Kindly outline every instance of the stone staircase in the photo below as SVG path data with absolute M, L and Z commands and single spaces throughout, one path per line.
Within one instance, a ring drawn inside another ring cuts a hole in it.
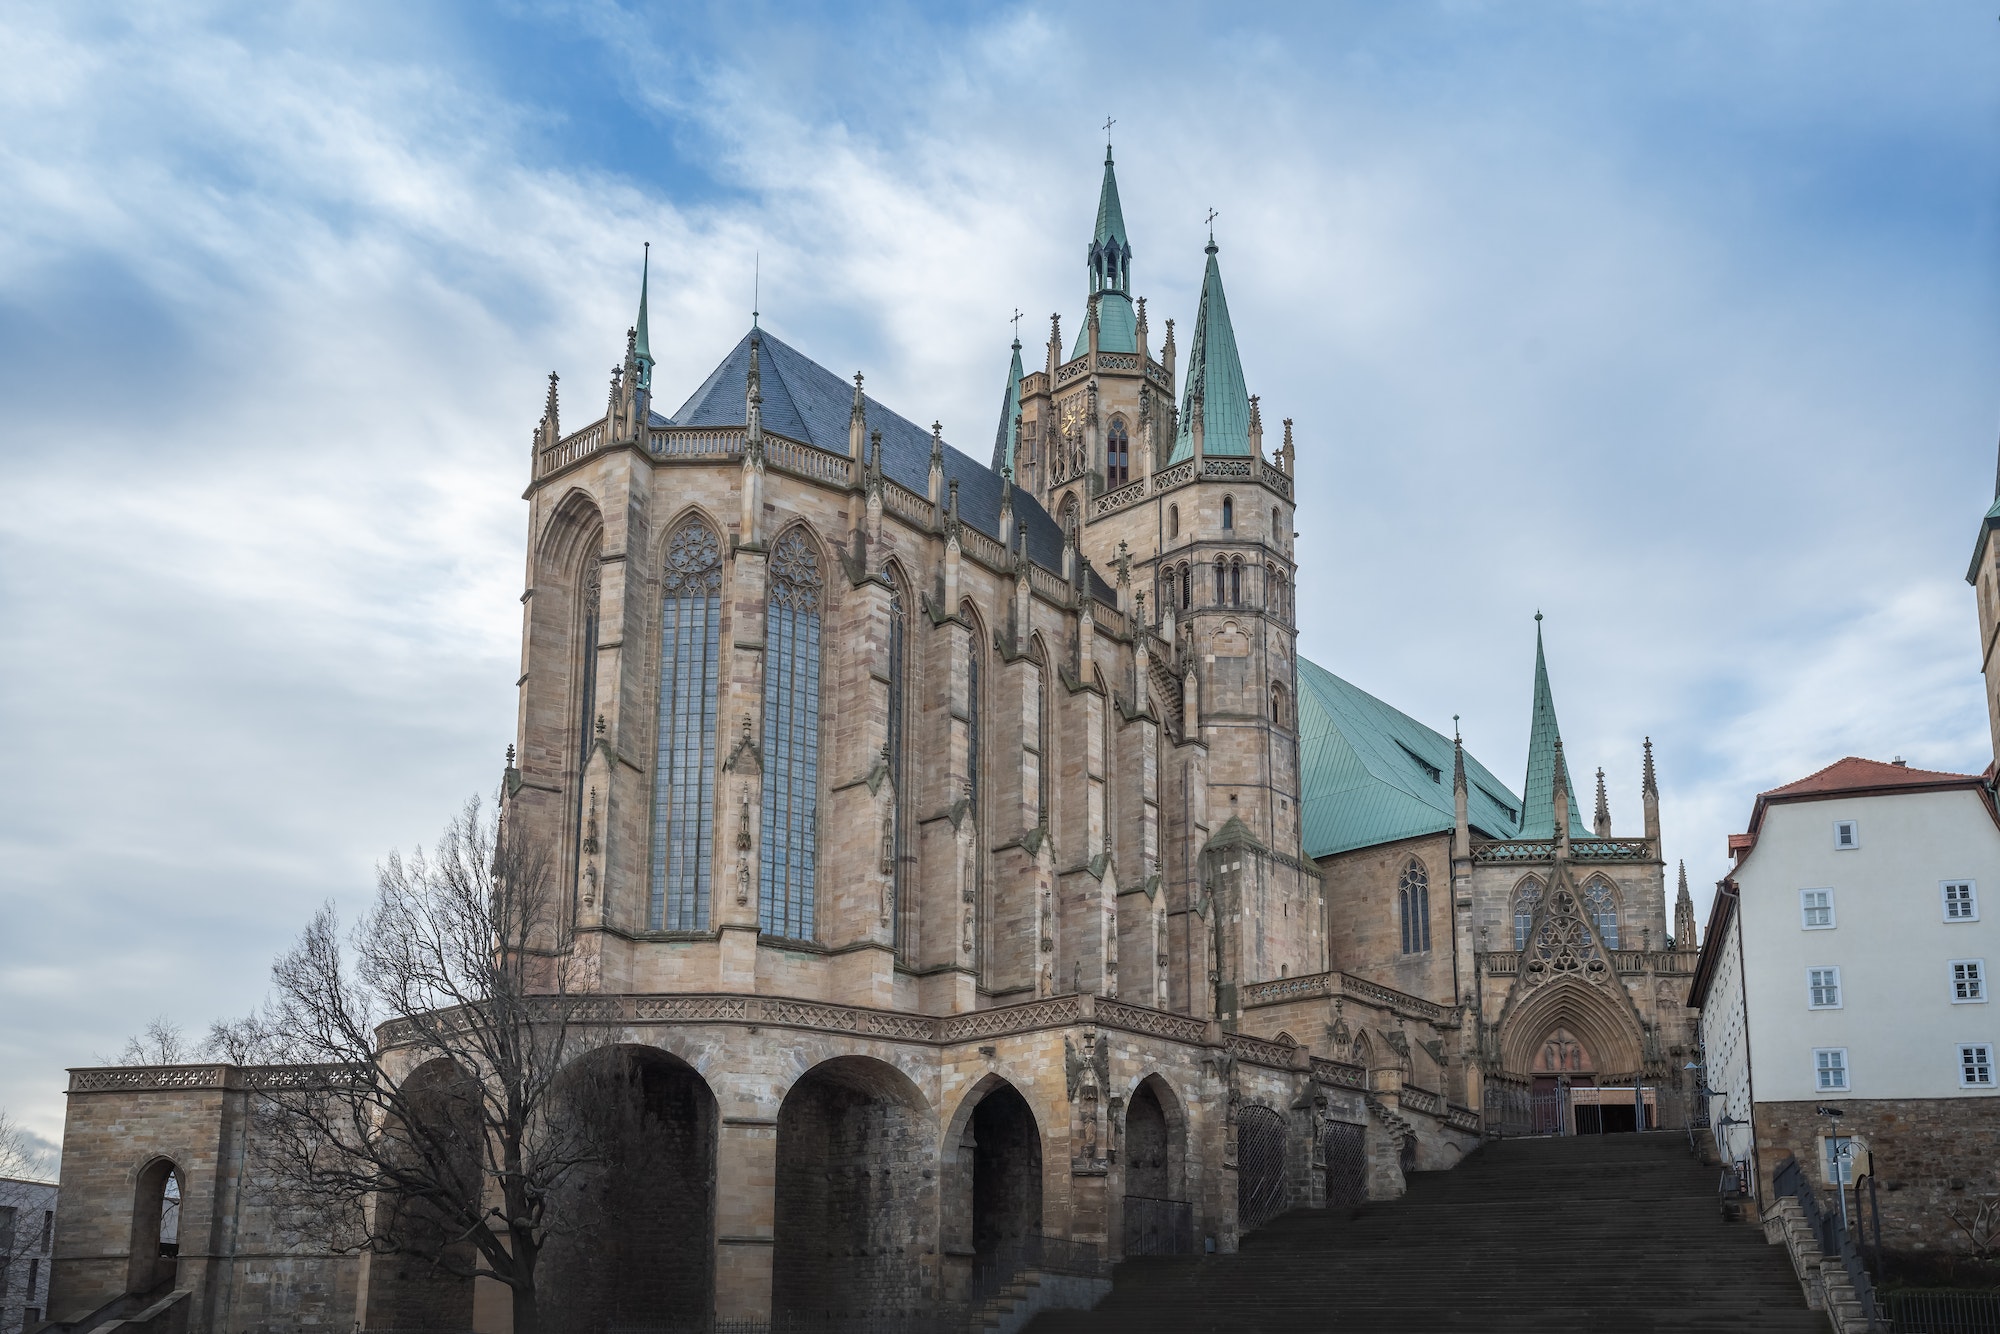
M 1721 1221 L 1713 1168 L 1696 1164 L 1679 1132 L 1489 1142 L 1453 1171 L 1412 1174 L 1403 1199 L 1324 1211 L 1293 1210 L 1246 1237 L 1237 1255 L 1131 1260 L 1119 1266 L 1111 1294 L 1092 1311 L 1045 1311 L 1026 1327 L 1031 1334 L 1209 1334 L 1391 1330 L 1419 1334 L 1579 1331 L 1825 1334 L 1827 1317 L 1808 1309 L 1784 1247 L 1767 1245 L 1758 1226 Z

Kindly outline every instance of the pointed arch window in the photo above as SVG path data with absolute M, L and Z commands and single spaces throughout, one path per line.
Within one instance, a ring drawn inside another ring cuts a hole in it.
M 1619 913 L 1617 899 L 1611 887 L 1601 879 L 1593 879 L 1585 887 L 1583 895 L 1585 907 L 1593 929 L 1606 949 L 1619 949 Z
M 1227 590 L 1227 562 L 1218 556 L 1214 564 L 1214 604 L 1219 606 L 1226 604 Z
M 1428 904 L 1428 875 L 1422 864 L 1413 857 L 1406 865 L 1399 879 L 1398 896 L 1402 951 L 1406 955 L 1428 952 L 1431 946 Z
M 1243 592 L 1243 563 L 1239 558 L 1230 563 L 1230 580 L 1229 601 L 1232 606 L 1242 606 Z
M 1180 529 L 1180 517 L 1177 505 L 1170 505 L 1168 515 L 1168 537 L 1178 537 Z
M 1109 429 L 1107 440 L 1106 489 L 1119 489 L 1130 482 L 1130 448 L 1127 428 L 1123 418 L 1114 418 Z
M 1180 567 L 1180 604 L 1181 610 L 1186 611 L 1191 609 L 1192 597 L 1192 580 L 1191 569 L 1188 564 L 1184 563 Z
M 1233 497 L 1225 496 L 1222 503 L 1222 529 L 1227 530 L 1234 530 L 1234 514 Z
M 891 589 L 889 607 L 887 756 L 888 772 L 896 803 L 891 815 L 891 920 L 893 924 L 895 949 L 899 956 L 907 950 L 909 927 L 905 920 L 906 811 L 908 806 L 905 777 L 908 746 L 906 717 L 908 637 L 907 612 L 909 602 L 901 580 L 893 572 L 888 576 Z
M 1271 686 L 1270 708 L 1272 724 L 1283 725 L 1284 721 L 1284 713 L 1285 693 L 1284 688 L 1281 684 L 1273 682 Z
M 1525 950 L 1533 922 L 1534 913 L 1541 898 L 1542 886 L 1538 880 L 1531 878 L 1522 883 L 1515 893 L 1513 907 L 1514 935 L 1514 948 L 1517 952 Z
M 760 928 L 769 935 L 808 940 L 814 933 L 823 582 L 817 551 L 801 530 L 793 529 L 780 538 L 772 553 L 767 617 L 764 680 L 762 850 L 759 893 Z
M 648 926 L 654 930 L 698 931 L 708 927 L 712 870 L 720 619 L 721 545 L 717 531 L 701 519 L 689 519 L 674 530 L 667 543 L 663 570 L 660 669 Z
M 585 775 L 596 740 L 596 693 L 601 594 L 600 546 L 593 544 L 582 566 L 583 584 L 578 604 L 576 679 L 576 780 L 571 816 L 572 892 L 576 891 L 583 869 L 581 850 L 584 838 L 585 806 Z

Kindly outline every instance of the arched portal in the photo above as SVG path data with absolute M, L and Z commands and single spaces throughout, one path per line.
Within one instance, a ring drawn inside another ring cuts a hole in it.
M 434 1059 L 413 1070 L 401 1084 L 400 1115 L 385 1126 L 387 1138 L 397 1145 L 398 1160 L 436 1189 L 381 1201 L 379 1225 L 396 1248 L 370 1257 L 366 1324 L 376 1328 L 468 1328 L 472 1311 L 475 1247 L 460 1238 L 466 1212 L 475 1214 L 484 1179 L 479 1149 L 483 1129 L 477 1085 L 449 1059 Z
M 972 1153 L 972 1240 L 975 1253 L 981 1257 L 997 1254 L 1042 1231 L 1042 1158 L 1039 1129 L 1024 1097 L 1011 1085 L 1002 1085 L 980 1099 L 968 1123 Z
M 1184 1118 L 1171 1089 L 1155 1074 L 1136 1087 L 1127 1106 L 1123 1140 L 1125 1181 L 1123 1229 L 1125 1255 L 1184 1254 L 1192 1250 L 1192 1207 L 1186 1195 L 1184 1150 Z
M 1238 1128 L 1238 1227 L 1246 1233 L 1283 1211 L 1287 1201 L 1285 1177 L 1286 1138 L 1284 1117 L 1278 1112 L 1261 1104 L 1242 1107 Z
M 613 1325 L 648 1323 L 671 1311 L 701 1322 L 713 1308 L 713 1234 L 717 1104 L 703 1076 L 677 1057 L 651 1047 L 619 1046 L 591 1053 L 566 1072 L 558 1113 L 578 1129 L 593 1161 L 566 1180 L 550 1212 L 566 1224 L 550 1238 L 539 1267 L 545 1325 L 557 1331 L 597 1331 Z
M 933 1215 L 934 1185 L 925 1175 L 934 1155 L 924 1100 L 905 1075 L 885 1063 L 865 1057 L 840 1057 L 815 1066 L 795 1083 L 780 1108 L 777 1129 L 772 1307 L 774 1324 L 913 1312 L 924 1304 L 921 1264 L 931 1234 L 925 1220 Z
M 180 1168 L 170 1159 L 157 1157 L 141 1168 L 136 1180 L 126 1290 L 136 1293 L 148 1292 L 172 1282 L 177 1272 L 179 1213 L 184 1181 Z

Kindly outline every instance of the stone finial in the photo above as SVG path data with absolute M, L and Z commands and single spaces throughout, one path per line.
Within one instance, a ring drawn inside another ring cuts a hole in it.
M 605 715 L 601 713 L 597 717 L 595 724 L 595 730 L 596 736 L 600 739 L 605 738 L 607 731 L 607 720 Z
M 1643 749 L 1642 792 L 1652 794 L 1658 793 L 1652 746 L 1648 735 L 1644 740 Z
M 1599 767 L 1596 771 L 1596 798 L 1593 823 L 1595 834 L 1601 838 L 1610 838 L 1611 824 L 1603 769 Z
M 511 742 L 506 748 L 505 756 L 507 769 L 511 770 L 515 767 L 516 755 L 516 748 Z M 1685 884 L 1685 871 L 1683 862 L 1683 884 Z
M 551 371 L 545 407 L 545 428 L 551 443 L 560 438 L 558 382 L 560 377 Z

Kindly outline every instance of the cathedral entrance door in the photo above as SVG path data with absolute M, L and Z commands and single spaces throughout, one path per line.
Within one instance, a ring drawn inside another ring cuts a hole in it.
M 1285 1122 L 1281 1114 L 1268 1107 L 1253 1105 L 1242 1108 L 1238 1129 L 1238 1227 L 1240 1232 L 1247 1232 L 1261 1225 L 1283 1210 L 1286 1204 L 1285 1178 Z

